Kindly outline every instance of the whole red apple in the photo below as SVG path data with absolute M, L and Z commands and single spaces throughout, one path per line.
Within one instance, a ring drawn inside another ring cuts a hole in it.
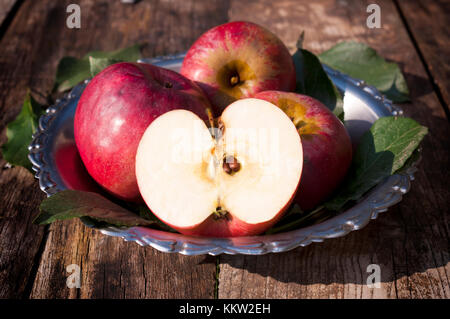
M 198 38 L 188 51 L 182 65 L 181 73 L 192 80 L 197 82 L 206 93 L 217 114 L 232 102 L 241 98 L 252 97 L 258 92 L 268 90 L 291 91 L 295 88 L 296 82 L 294 65 L 289 51 L 278 37 L 266 29 L 254 23 L 237 21 L 228 23 L 214 27 Z
M 78 104 L 74 121 L 74 132 L 76 144 L 83 162 L 90 175 L 106 190 L 121 199 L 131 201 L 141 201 L 135 174 L 135 160 L 136 152 L 141 136 L 152 121 L 165 112 L 176 109 L 184 109 L 191 110 L 206 121 L 208 117 L 206 111 L 210 105 L 204 94 L 198 86 L 190 80 L 175 72 L 148 64 L 134 63 L 117 63 L 106 68 L 92 79 L 83 92 Z
M 304 162 L 302 175 L 295 201 L 304 210 L 312 209 L 329 196 L 342 180 L 346 174 L 352 159 L 352 146 L 350 138 L 346 129 L 342 123 L 327 107 L 317 100 L 309 96 L 293 93 L 273 91 L 260 92 L 254 97 L 271 102 L 281 108 L 291 119 L 297 128 L 302 140 Z

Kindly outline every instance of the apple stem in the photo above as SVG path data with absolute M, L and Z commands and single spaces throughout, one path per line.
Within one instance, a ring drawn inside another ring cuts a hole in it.
M 208 119 L 208 124 L 211 126 L 208 128 L 212 129 L 216 126 L 215 123 L 215 121 L 211 108 L 207 107 L 205 111 L 207 115 Z M 213 136 L 214 138 L 214 134 L 212 134 Z
M 235 86 L 235 85 L 239 84 L 240 80 L 239 75 L 235 75 L 230 78 L 230 82 L 231 86 Z
M 220 140 L 223 135 L 224 129 L 224 125 L 221 121 L 220 118 L 214 118 L 212 113 L 210 109 L 207 109 L 206 112 L 210 126 L 211 126 L 209 129 L 212 136 L 218 144 Z
M 217 138 L 220 139 L 223 135 L 225 130 L 225 126 L 223 122 L 219 119 L 217 122 L 218 133 L 219 133 Z

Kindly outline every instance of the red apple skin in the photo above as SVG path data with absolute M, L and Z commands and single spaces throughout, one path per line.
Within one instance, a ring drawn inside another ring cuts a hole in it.
M 74 121 L 74 133 L 76 144 L 83 162 L 87 170 L 97 183 L 110 193 L 119 198 L 127 201 L 142 202 L 135 174 L 135 156 L 140 139 L 148 125 L 161 114 L 174 109 L 186 109 L 192 111 L 206 121 L 208 119 L 206 111 L 211 106 L 200 88 L 194 82 L 175 72 L 148 64 L 134 63 L 117 63 L 106 68 L 92 79 L 83 92 L 78 104 Z
M 86 170 L 79 155 L 76 145 L 73 143 L 66 143 L 68 144 L 59 145 L 56 151 L 54 160 L 60 176 L 65 184 L 69 189 L 100 193 L 103 191 L 90 176 Z
M 265 222 L 254 224 L 247 223 L 235 217 L 230 213 L 225 216 L 218 218 L 213 215 L 210 216 L 200 224 L 187 228 L 181 228 L 167 223 L 163 221 L 167 225 L 185 235 L 205 237 L 216 237 L 220 238 L 229 237 L 255 236 L 260 234 L 267 230 L 279 221 L 289 207 L 294 199 L 296 192 L 294 192 L 292 197 L 274 218 Z
M 236 21 L 217 26 L 204 33 L 189 49 L 182 63 L 181 73 L 199 84 L 210 100 L 216 114 L 220 115 L 224 108 L 237 99 L 249 97 L 253 97 L 256 93 L 267 90 L 291 91 L 295 89 L 296 82 L 294 65 L 289 51 L 278 37 L 259 25 L 248 22 Z M 240 83 L 234 86 L 230 84 L 231 76 L 239 74 Z
M 293 93 L 273 91 L 267 91 L 256 94 L 255 98 L 266 100 L 280 107 L 293 120 L 297 127 L 302 141 L 304 163 L 299 187 L 294 201 L 305 211 L 314 208 L 328 197 L 336 188 L 345 176 L 352 160 L 352 146 L 350 138 L 346 129 L 342 123 L 327 107 L 317 100 L 309 96 Z

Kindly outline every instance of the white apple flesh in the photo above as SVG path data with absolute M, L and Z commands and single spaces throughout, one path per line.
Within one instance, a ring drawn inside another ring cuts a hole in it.
M 165 223 L 184 234 L 221 237 L 247 236 L 260 234 L 278 221 L 293 199 L 300 181 L 303 163 L 302 145 L 296 127 L 283 111 L 271 103 L 262 100 L 249 98 L 236 101 L 227 107 L 221 116 L 219 128 L 212 132 L 198 116 L 188 110 L 174 110 L 161 115 L 147 128 L 139 144 L 136 159 L 136 173 L 139 189 L 146 203 L 155 215 Z

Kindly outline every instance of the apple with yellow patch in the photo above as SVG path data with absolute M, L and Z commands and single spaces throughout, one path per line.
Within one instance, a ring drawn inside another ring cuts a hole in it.
M 136 157 L 136 174 L 140 192 L 147 205 L 158 218 L 168 225 L 184 234 L 203 236 L 228 237 L 257 235 L 274 225 L 282 216 L 294 197 L 300 180 L 303 162 L 301 141 L 296 128 L 288 116 L 273 104 L 262 100 L 249 98 L 236 101 L 226 108 L 219 120 L 218 128 L 212 130 L 195 114 L 186 110 L 176 110 L 165 113 L 154 120 L 146 130 L 139 144 Z
M 295 89 L 296 82 L 294 65 L 290 54 L 287 48 L 277 36 L 261 26 L 250 22 L 236 21 L 217 26 L 211 29 L 198 38 L 188 51 L 182 63 L 181 74 L 198 83 L 207 95 L 217 114 L 221 113 L 225 107 L 234 101 L 241 98 L 252 97 L 258 92 L 268 90 L 291 91 Z
M 295 125 L 302 139 L 303 153 L 303 173 L 295 201 L 304 210 L 312 209 L 329 196 L 336 188 L 345 176 L 352 160 L 352 147 L 349 135 L 343 124 L 327 107 L 317 100 L 309 96 L 293 93 L 273 91 L 257 93 L 256 98 L 268 101 L 276 105 L 285 112 Z

